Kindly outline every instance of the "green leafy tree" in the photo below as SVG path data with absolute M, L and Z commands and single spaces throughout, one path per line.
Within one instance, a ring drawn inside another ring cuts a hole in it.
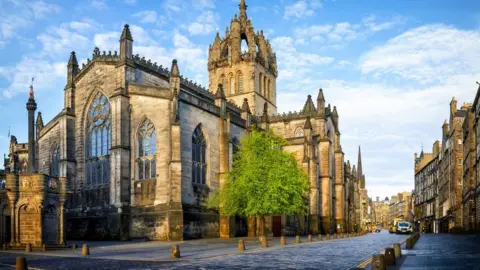
M 239 215 L 244 217 L 257 216 L 260 220 L 262 230 L 258 235 L 264 235 L 264 216 L 281 215 L 305 215 L 307 210 L 306 199 L 308 188 L 308 178 L 303 169 L 299 167 L 293 154 L 282 151 L 282 148 L 289 144 L 286 140 L 275 135 L 271 132 L 264 132 L 253 128 L 252 132 L 241 138 L 241 144 L 233 159 L 232 170 L 227 175 L 223 189 L 218 189 L 211 193 L 206 202 L 206 207 L 219 209 L 221 215 L 230 216 Z

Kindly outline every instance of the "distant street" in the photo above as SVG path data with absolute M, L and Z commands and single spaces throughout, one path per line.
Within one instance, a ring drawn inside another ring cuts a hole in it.
M 246 240 L 247 251 L 243 254 L 236 251 L 236 239 L 218 239 L 191 241 L 180 243 L 182 259 L 178 262 L 169 262 L 170 243 L 160 242 L 151 242 L 127 244 L 123 243 L 99 243 L 91 248 L 91 255 L 87 258 L 81 257 L 80 250 L 72 251 L 51 251 L 26 255 L 29 267 L 44 269 L 320 269 L 348 269 L 362 262 L 385 247 L 405 239 L 406 235 L 394 235 L 385 231 L 353 238 L 332 240 L 312 243 L 306 243 L 306 237 L 302 238 L 302 244 L 294 245 L 294 238 L 288 238 L 286 247 L 278 246 L 278 238 L 270 240 L 270 247 L 266 249 L 261 249 L 257 240 Z M 7 267 L 15 264 L 15 258 L 20 255 L 8 252 L 0 252 L 0 267 Z

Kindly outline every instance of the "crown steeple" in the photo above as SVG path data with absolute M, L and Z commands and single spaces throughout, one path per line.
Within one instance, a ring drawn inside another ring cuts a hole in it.
M 240 12 L 240 16 L 239 16 L 241 20 L 247 18 L 246 11 L 248 6 L 246 5 L 245 0 L 241 0 L 239 6 Z

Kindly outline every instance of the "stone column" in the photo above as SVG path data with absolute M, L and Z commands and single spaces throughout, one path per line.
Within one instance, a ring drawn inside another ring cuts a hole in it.
M 16 244 L 16 224 L 15 219 L 16 221 L 15 208 L 15 203 L 14 201 L 10 201 L 10 205 L 11 223 L 11 244 L 12 246 Z
M 329 154 L 330 142 L 328 138 L 320 139 L 320 149 L 319 153 L 321 162 L 320 165 L 320 196 L 321 204 L 319 210 L 321 218 L 320 222 L 321 226 L 321 233 L 334 233 L 331 230 L 331 225 L 332 195 L 330 191 L 332 182 L 331 183 L 332 179 L 330 171 L 330 161 Z
M 26 106 L 28 113 L 28 169 L 28 173 L 36 173 L 35 142 L 35 111 L 37 107 L 37 105 L 34 99 L 33 91 L 33 87 L 31 84 L 30 89 L 30 96 L 26 105 Z

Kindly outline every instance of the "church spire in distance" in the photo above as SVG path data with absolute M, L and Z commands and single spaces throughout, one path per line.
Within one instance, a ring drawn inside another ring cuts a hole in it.
M 248 6 L 246 5 L 245 0 L 241 0 L 239 5 L 240 11 L 240 19 L 245 19 L 247 18 L 246 11 Z
M 358 159 L 357 172 L 357 178 L 361 178 L 363 175 L 362 167 L 361 154 L 361 149 L 359 145 L 358 155 Z

